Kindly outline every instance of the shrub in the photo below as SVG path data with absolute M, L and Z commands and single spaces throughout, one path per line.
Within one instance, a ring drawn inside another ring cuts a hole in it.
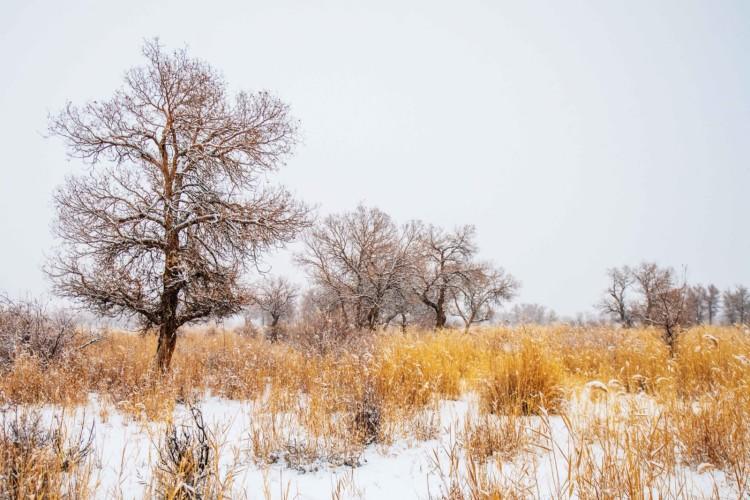
M 83 422 L 73 435 L 68 436 L 61 419 L 56 420 L 50 425 L 45 424 L 40 414 L 34 412 L 30 413 L 15 408 L 4 410 L 0 427 L 0 498 L 60 498 L 64 497 L 79 498 L 87 494 L 89 468 L 81 467 L 92 450 L 94 427 L 86 428 Z
M 213 497 L 214 478 L 216 457 L 212 450 L 201 410 L 197 407 L 191 405 L 190 410 L 191 420 L 190 424 L 181 425 L 169 424 L 166 430 L 164 438 L 158 450 L 158 460 L 156 472 L 157 489 L 160 497 L 171 499 L 193 499 Z
M 39 359 L 42 363 L 46 364 L 62 358 L 77 348 L 89 341 L 88 334 L 82 331 L 76 324 L 72 316 L 63 310 L 51 311 L 39 300 L 13 301 L 6 298 L 0 301 L 0 368 L 10 366 L 17 357 L 22 354 L 27 354 Z

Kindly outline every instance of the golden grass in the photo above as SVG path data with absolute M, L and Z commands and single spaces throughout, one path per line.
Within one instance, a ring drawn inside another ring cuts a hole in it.
M 45 366 L 28 357 L 21 357 L 0 376 L 0 403 L 79 405 L 93 393 L 103 402 L 140 419 L 170 420 L 175 403 L 198 400 L 207 392 L 230 399 L 256 401 L 257 411 L 249 433 L 251 456 L 260 464 L 279 462 L 304 471 L 322 462 L 355 466 L 367 444 L 388 444 L 400 437 L 429 439 L 437 434 L 437 402 L 476 394 L 480 413 L 464 425 L 459 447 L 474 478 L 458 489 L 446 488 L 445 497 L 486 498 L 524 496 L 522 485 L 493 483 L 482 469 L 484 463 L 498 458 L 508 460 L 532 446 L 547 446 L 543 431 L 528 432 L 527 416 L 561 414 L 576 446 L 564 456 L 570 463 L 570 482 L 559 486 L 558 493 L 573 492 L 581 496 L 610 497 L 611 492 L 637 498 L 676 487 L 658 482 L 668 473 L 674 474 L 678 465 L 720 468 L 733 478 L 740 492 L 747 492 L 750 457 L 750 333 L 735 327 L 697 327 L 681 333 L 672 358 L 657 329 L 530 327 L 517 328 L 483 328 L 466 335 L 455 331 L 384 332 L 365 336 L 340 349 L 310 349 L 299 343 L 272 343 L 226 331 L 187 331 L 179 339 L 171 373 L 163 378 L 152 373 L 153 337 L 113 331 L 66 362 Z M 583 419 L 569 408 L 573 399 L 587 400 L 592 412 Z M 657 409 L 633 408 L 629 398 L 642 393 Z M 495 494 L 471 496 L 471 484 Z

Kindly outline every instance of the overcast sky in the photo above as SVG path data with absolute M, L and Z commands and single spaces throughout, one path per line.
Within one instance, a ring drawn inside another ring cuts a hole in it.
M 48 114 L 66 103 L 107 97 L 120 85 L 125 69 L 141 63 L 141 40 L 158 35 L 169 48 L 184 46 L 222 71 L 232 89 L 269 90 L 290 104 L 302 127 L 304 142 L 277 178 L 303 199 L 318 206 L 321 214 L 348 210 L 362 202 L 380 207 L 400 222 L 416 218 L 449 227 L 469 222 L 477 226 L 481 255 L 506 268 L 523 282 L 520 301 L 544 303 L 564 315 L 591 309 L 606 284 L 605 268 L 646 259 L 688 269 L 689 279 L 725 287 L 750 280 L 750 229 L 747 197 L 750 180 L 750 1 L 592 1 L 586 2 L 414 1 L 272 1 L 202 2 L 176 1 L 78 2 L 3 0 L 0 9 L 0 288 L 11 295 L 49 292 L 40 268 L 54 243 L 50 233 L 51 193 L 66 175 L 82 168 L 66 160 L 61 142 L 43 137 Z M 275 269 L 302 282 L 299 272 L 284 257 L 275 257 Z

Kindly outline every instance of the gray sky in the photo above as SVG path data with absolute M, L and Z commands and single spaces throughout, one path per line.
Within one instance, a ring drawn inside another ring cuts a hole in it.
M 747 191 L 750 184 L 750 1 L 463 2 L 352 1 L 122 2 L 71 2 L 3 0 L 0 10 L 0 173 L 0 289 L 12 294 L 46 292 L 49 287 L 39 268 L 51 246 L 51 192 L 64 176 L 81 168 L 66 159 L 60 142 L 43 138 L 47 114 L 65 104 L 110 96 L 127 68 L 140 63 L 142 39 L 158 35 L 169 48 L 185 46 L 223 72 L 232 89 L 268 89 L 288 102 L 302 125 L 305 140 L 278 178 L 306 201 L 319 205 L 321 214 L 351 209 L 360 201 L 380 207 L 402 222 L 415 217 L 449 227 L 466 222 L 477 225 L 482 256 L 504 266 L 524 283 L 520 300 L 545 304 L 566 315 L 591 308 L 605 285 L 605 268 L 647 259 L 675 266 L 688 265 L 688 279 L 725 286 L 750 281 Z M 290 275 L 298 271 L 278 256 L 275 269 Z

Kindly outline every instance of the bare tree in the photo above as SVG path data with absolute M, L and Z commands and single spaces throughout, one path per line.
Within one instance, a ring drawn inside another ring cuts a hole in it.
M 690 324 L 697 325 L 702 324 L 706 321 L 707 313 L 707 288 L 699 284 L 698 285 L 688 286 L 686 292 L 685 314 L 686 324 Z
M 256 264 L 264 251 L 292 240 L 308 222 L 308 210 L 283 189 L 264 187 L 264 174 L 278 169 L 295 144 L 296 127 L 285 104 L 266 93 L 240 93 L 230 102 L 223 79 L 206 63 L 189 57 L 183 49 L 167 54 L 157 41 L 148 41 L 143 49 L 147 64 L 127 71 L 122 87 L 108 100 L 91 102 L 80 107 L 70 104 L 50 121 L 50 133 L 65 139 L 70 155 L 96 166 L 86 175 L 70 177 L 54 196 L 58 217 L 55 229 L 61 241 L 60 251 L 47 267 L 58 294 L 75 299 L 102 315 L 136 317 L 144 328 L 159 327 L 156 363 L 164 372 L 169 368 L 179 327 L 189 322 L 237 313 L 250 299 L 241 279 L 248 266 Z
M 702 304 L 703 298 L 702 287 L 690 288 L 684 279 L 678 284 L 674 269 L 670 267 L 660 267 L 652 262 L 644 262 L 632 269 L 626 266 L 608 270 L 612 282 L 603 306 L 605 310 L 622 318 L 620 312 L 632 310 L 632 321 L 637 319 L 641 324 L 658 326 L 664 330 L 664 340 L 673 353 L 680 326 L 695 322 L 697 317 L 702 317 Z M 633 284 L 641 300 L 635 300 L 629 308 L 625 302 L 625 291 Z M 691 300 L 698 301 L 691 305 Z
M 416 255 L 416 262 L 412 285 L 413 291 L 422 303 L 434 313 L 434 328 L 442 328 L 446 325 L 451 297 L 457 286 L 468 277 L 468 274 L 474 265 L 471 260 L 477 250 L 474 242 L 475 228 L 469 225 L 462 226 L 449 233 L 440 228 L 430 225 L 425 227 L 420 227 Z
M 256 286 L 256 290 L 252 295 L 253 304 L 261 314 L 268 327 L 271 341 L 278 340 L 280 328 L 280 321 L 290 319 L 294 313 L 295 303 L 299 292 L 297 286 L 291 283 L 286 279 L 282 277 L 270 277 L 265 279 Z
M 657 326 L 663 329 L 664 342 L 670 347 L 670 352 L 674 355 L 677 335 L 681 326 L 686 324 L 690 321 L 687 315 L 688 286 L 684 277 L 679 283 L 674 270 L 670 267 L 661 267 L 653 263 L 644 262 L 633 271 L 641 296 L 641 300 L 637 305 L 638 317 L 643 324 Z
M 345 345 L 351 333 L 351 329 L 346 323 L 340 309 L 338 298 L 329 289 L 322 287 L 313 287 L 306 290 L 302 295 L 299 306 L 299 312 L 296 322 L 290 332 L 291 336 L 290 340 L 303 348 L 324 354 Z
M 687 322 L 685 317 L 687 292 L 689 287 L 684 283 L 681 285 L 674 285 L 671 281 L 655 291 L 653 313 L 649 321 L 653 325 L 660 326 L 664 331 L 664 339 L 670 349 L 673 356 L 675 352 L 675 344 L 680 327 Z
M 346 322 L 356 328 L 366 328 L 372 330 L 381 325 L 399 299 L 400 292 L 411 272 L 413 247 L 416 237 L 416 227 L 412 224 L 399 229 L 389 216 L 376 208 L 358 207 L 355 211 L 327 217 L 323 222 L 309 232 L 305 238 L 305 251 L 296 258 L 306 268 L 315 285 L 326 289 L 329 295 L 336 297 L 339 309 Z
M 706 288 L 705 303 L 706 311 L 708 322 L 709 324 L 713 324 L 714 320 L 717 316 L 719 308 L 720 302 L 720 291 L 715 285 L 711 284 Z
M 658 294 L 669 288 L 673 280 L 673 271 L 669 268 L 661 268 L 656 263 L 648 262 L 643 262 L 632 270 L 632 274 L 642 299 L 635 307 L 635 314 L 640 321 L 644 323 L 655 323 L 655 317 Z
M 599 304 L 599 309 L 607 315 L 615 318 L 619 323 L 625 327 L 633 326 L 632 307 L 628 300 L 628 293 L 635 282 L 635 278 L 631 269 L 627 265 L 620 268 L 611 268 L 607 270 L 607 274 L 610 281 L 608 287 L 605 292 L 605 296 Z
M 465 274 L 452 290 L 451 295 L 455 312 L 464 322 L 464 331 L 467 332 L 472 324 L 488 321 L 493 317 L 494 307 L 499 305 L 504 301 L 511 299 L 516 293 L 520 285 L 515 279 L 501 268 L 495 268 L 487 263 L 481 263 Z
M 731 289 L 726 290 L 723 294 L 723 309 L 726 322 L 730 324 L 746 324 L 750 319 L 750 293 L 747 287 L 742 285 L 738 285 Z

